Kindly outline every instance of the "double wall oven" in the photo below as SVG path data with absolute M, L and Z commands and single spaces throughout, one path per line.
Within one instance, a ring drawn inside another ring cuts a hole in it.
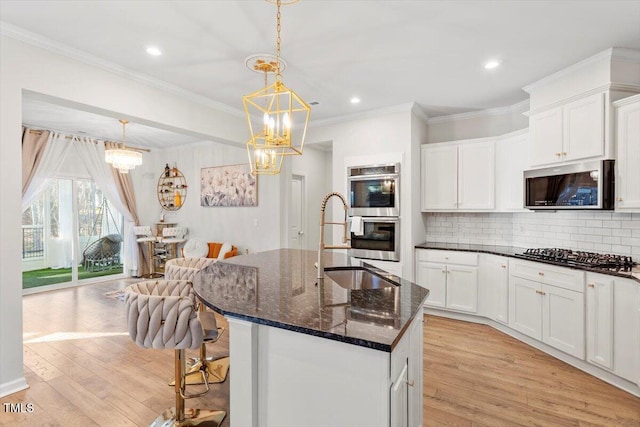
M 351 230 L 351 248 L 348 255 L 360 258 L 390 261 L 400 261 L 400 163 L 389 164 L 349 167 L 347 171 L 348 177 L 349 214 L 352 222 L 362 221 L 358 231 Z

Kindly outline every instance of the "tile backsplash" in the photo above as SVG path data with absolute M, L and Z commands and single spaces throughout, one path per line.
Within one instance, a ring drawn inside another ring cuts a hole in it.
M 613 253 L 623 255 L 630 255 L 635 259 L 640 260 L 640 213 L 631 213 L 575 211 L 561 211 L 555 212 L 489 213 L 425 213 L 426 240 L 436 242 L 500 245 L 510 245 L 524 247 L 554 247 L 603 253 Z

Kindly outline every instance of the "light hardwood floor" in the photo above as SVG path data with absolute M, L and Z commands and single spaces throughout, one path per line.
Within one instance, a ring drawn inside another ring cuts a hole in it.
M 172 389 L 166 384 L 172 374 L 173 352 L 141 349 L 130 340 L 127 334 L 123 303 L 103 295 L 109 291 L 125 287 L 130 281 L 114 281 L 100 284 L 43 293 L 24 297 L 25 375 L 31 388 L 0 399 L 0 425 L 55 426 L 146 426 L 165 408 L 173 405 Z M 489 327 L 429 316 L 424 331 L 424 426 L 506 426 L 529 425 L 552 426 L 640 426 L 640 400 Z M 187 406 L 228 410 L 228 382 L 211 386 L 213 391 L 203 398 L 188 400 Z M 4 403 L 32 403 L 34 412 L 18 414 L 4 412 Z M 219 342 L 209 346 L 209 354 L 219 357 L 228 355 L 228 333 Z M 229 427 L 229 416 L 222 425 Z

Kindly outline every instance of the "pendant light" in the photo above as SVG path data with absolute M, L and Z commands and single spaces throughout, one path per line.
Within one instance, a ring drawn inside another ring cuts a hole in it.
M 125 142 L 126 140 L 125 127 L 130 121 L 122 119 L 118 121 L 122 124 L 123 134 L 122 145 L 114 148 L 106 149 L 105 152 L 105 161 L 110 164 L 115 168 L 119 170 L 120 173 L 128 173 L 128 171 L 142 164 L 142 153 L 138 150 L 127 148 Z
M 251 136 L 246 143 L 252 174 L 276 174 L 280 173 L 283 157 L 290 155 L 301 155 L 311 110 L 310 106 L 304 101 L 291 89 L 284 85 L 282 80 L 280 55 L 281 49 L 281 15 L 280 8 L 283 0 L 266 0 L 277 5 L 277 23 L 276 60 L 273 64 L 275 76 L 274 84 L 267 85 L 267 73 L 272 71 L 265 71 L 265 87 L 242 98 Z M 298 0 L 289 0 L 284 3 L 294 3 Z

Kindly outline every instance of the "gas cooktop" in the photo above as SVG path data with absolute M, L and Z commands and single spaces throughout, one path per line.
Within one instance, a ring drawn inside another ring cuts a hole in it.
M 581 251 L 574 251 L 569 249 L 551 248 L 536 248 L 534 249 L 527 249 L 523 254 L 516 254 L 517 257 L 533 260 L 541 261 L 545 261 L 561 265 L 584 267 L 594 269 L 608 270 L 624 272 L 630 272 L 637 263 L 629 256 L 609 254 L 603 254 Z

